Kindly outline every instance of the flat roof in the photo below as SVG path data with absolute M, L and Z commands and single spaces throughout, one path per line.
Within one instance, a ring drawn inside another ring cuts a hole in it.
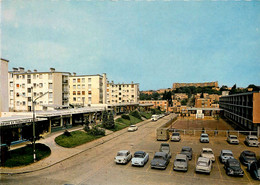
M 155 105 L 151 103 L 149 104 L 139 104 L 140 107 L 144 107 L 151 106 Z
M 135 105 L 139 105 L 139 103 L 118 103 L 116 104 L 107 104 L 107 106 L 112 107 L 118 106 L 122 106 Z
M 8 62 L 10 61 L 2 58 L 0 59 L 6 62 Z
M 221 96 L 220 98 L 227 97 L 239 96 L 248 95 L 255 93 L 260 93 L 260 92 L 254 91 L 251 92 L 241 93 L 230 95 L 225 96 Z
M 219 110 L 219 111 L 224 109 L 216 108 L 197 108 L 193 107 L 191 108 L 187 108 L 187 110 Z
M 0 126 L 16 125 L 26 123 L 32 123 L 33 121 L 33 116 L 22 116 L 21 115 L 17 116 L 5 117 L 0 117 Z M 46 118 L 36 118 L 35 121 L 42 121 L 47 120 Z

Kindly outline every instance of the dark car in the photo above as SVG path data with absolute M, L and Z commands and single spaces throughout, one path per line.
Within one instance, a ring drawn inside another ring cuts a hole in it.
M 239 161 L 236 159 L 228 159 L 224 165 L 224 169 L 226 170 L 226 174 L 228 175 L 237 176 L 242 176 L 240 177 L 244 176 L 244 172 L 241 168 Z
M 186 155 L 189 160 L 193 159 L 192 158 L 192 156 L 193 152 L 191 147 L 185 146 L 183 148 L 182 146 L 181 154 L 182 154 Z
M 151 162 L 151 168 L 166 169 L 168 164 L 169 164 L 170 158 L 168 154 L 164 152 L 156 152 L 152 161 Z
M 248 165 L 250 163 L 257 161 L 256 156 L 256 154 L 255 153 L 251 151 L 246 150 L 244 151 L 240 154 L 239 161 L 240 159 L 240 162 L 244 165 Z
M 260 160 L 258 161 L 256 161 L 248 164 L 248 169 L 247 169 L 252 177 L 253 178 L 257 180 L 260 180 Z

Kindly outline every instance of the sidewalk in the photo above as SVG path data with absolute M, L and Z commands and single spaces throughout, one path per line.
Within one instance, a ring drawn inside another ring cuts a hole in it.
M 48 157 L 42 160 L 24 167 L 6 168 L 8 167 L 0 167 L 0 174 L 17 174 L 28 173 L 45 169 L 75 156 L 81 153 L 100 145 L 109 141 L 117 137 L 126 133 L 128 128 L 125 128 L 121 130 L 116 132 L 109 131 L 105 130 L 107 135 L 103 137 L 88 143 L 78 146 L 74 148 L 65 148 L 60 146 L 56 144 L 54 140 L 58 135 L 62 134 L 64 130 L 49 134 L 44 138 L 37 142 L 42 143 L 50 147 L 51 151 L 51 155 Z M 136 125 L 140 127 L 148 123 L 150 120 L 146 120 L 136 124 Z M 75 128 L 67 129 L 70 131 L 79 130 L 83 129 L 83 127 L 79 127 Z

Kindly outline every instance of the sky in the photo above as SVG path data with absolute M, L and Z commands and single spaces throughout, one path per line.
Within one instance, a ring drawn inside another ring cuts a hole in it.
M 250 84 L 260 85 L 260 1 L 214 1 L 204 0 L 198 1 L 194 0 L 188 1 L 177 0 L 122 0 L 114 1 L 76 0 L 1 0 L 1 58 L 9 60 L 9 71 L 14 67 L 23 67 L 27 70 L 49 71 L 52 66 L 58 71 L 76 73 L 80 75 L 89 75 L 106 73 L 108 80 L 117 83 L 129 83 L 134 82 L 140 84 L 140 90 L 155 90 L 163 88 L 171 88 L 173 83 L 203 82 L 218 81 L 220 86 L 225 85 L 232 87 L 235 83 L 238 87 L 246 87 Z

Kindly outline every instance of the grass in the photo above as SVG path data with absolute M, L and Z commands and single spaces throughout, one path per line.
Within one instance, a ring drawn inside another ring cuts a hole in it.
M 140 111 L 141 116 L 147 119 L 149 119 L 153 116 L 152 115 L 151 113 L 141 112 Z
M 100 135 L 96 136 L 95 136 L 85 133 L 87 132 L 79 131 L 74 131 L 69 133 L 71 133 L 71 136 L 66 136 L 63 134 L 55 138 L 55 142 L 59 145 L 63 147 L 70 148 L 72 148 L 86 143 L 102 137 L 104 137 Z
M 15 167 L 28 165 L 34 162 L 33 159 L 33 148 L 32 144 L 29 144 L 24 147 L 20 148 L 10 151 L 10 155 L 8 159 L 5 162 L 3 166 L 6 167 Z M 51 151 L 49 147 L 45 145 L 40 143 L 36 143 L 35 145 L 36 153 L 36 157 L 37 161 L 41 160 L 47 157 L 51 154 Z
M 116 119 L 115 122 L 115 128 L 113 129 L 109 129 L 112 131 L 117 131 L 125 128 L 130 126 L 131 125 L 141 122 L 142 120 L 130 115 L 129 114 L 130 120 L 121 118 Z

